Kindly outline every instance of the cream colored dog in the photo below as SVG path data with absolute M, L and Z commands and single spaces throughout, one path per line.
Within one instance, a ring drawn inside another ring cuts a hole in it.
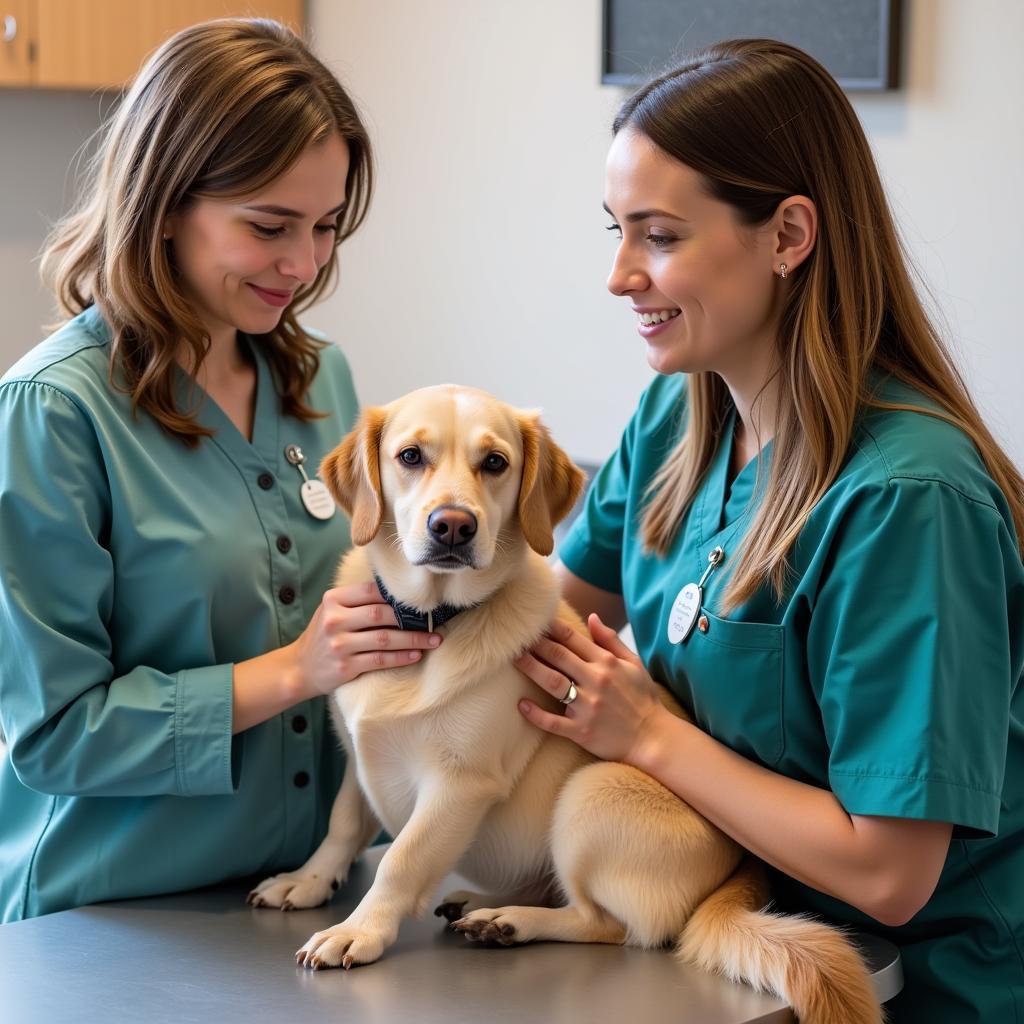
M 563 600 L 548 561 L 554 525 L 570 510 L 582 487 L 582 476 L 533 414 L 518 411 L 479 391 L 446 386 L 417 391 L 383 408 L 371 408 L 321 467 L 322 476 L 352 520 L 353 549 L 341 563 L 337 585 L 377 579 L 405 608 L 451 620 L 434 627 L 445 636 L 442 646 L 411 666 L 363 675 L 334 692 L 332 712 L 350 761 L 322 845 L 300 870 L 264 880 L 249 897 L 254 904 L 288 909 L 316 906 L 326 901 L 382 825 L 395 837 L 368 892 L 346 921 L 312 936 L 297 954 L 299 962 L 315 968 L 372 963 L 395 940 L 402 918 L 424 913 L 443 878 L 455 869 L 486 892 L 448 894 L 436 910 L 472 939 L 508 944 L 536 940 L 621 943 L 653 948 L 676 940 L 682 958 L 786 997 L 804 1022 L 877 1022 L 881 1015 L 861 960 L 837 931 L 815 922 L 760 913 L 767 898 L 756 867 L 733 842 L 659 783 L 627 765 L 597 761 L 576 744 L 535 729 L 516 710 L 523 695 L 551 710 L 561 707 L 510 664 L 558 616 L 586 628 Z M 665 705 L 683 714 L 665 690 Z

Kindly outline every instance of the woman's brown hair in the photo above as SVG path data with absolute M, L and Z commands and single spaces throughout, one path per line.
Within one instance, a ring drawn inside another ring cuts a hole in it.
M 847 456 L 859 412 L 866 408 L 908 409 L 945 419 L 968 434 L 1011 508 L 1019 545 L 1024 549 L 1024 480 L 985 426 L 952 359 L 919 300 L 867 140 L 850 102 L 826 69 L 799 49 L 777 41 L 755 39 L 721 42 L 654 80 L 626 101 L 615 120 L 612 131 L 637 130 L 670 156 L 700 173 L 708 194 L 731 205 L 740 224 L 751 227 L 767 224 L 781 201 L 799 194 L 815 202 L 819 221 L 817 242 L 809 258 L 789 276 L 778 336 L 778 413 L 771 460 L 759 508 L 745 536 L 744 549 L 723 598 L 725 610 L 736 609 L 768 581 L 780 601 L 785 590 L 789 552 L 812 509 L 835 480 Z M 723 380 L 711 371 L 690 374 L 684 436 L 651 482 L 641 525 L 646 549 L 665 555 L 722 438 L 731 399 Z M 942 410 L 882 402 L 871 394 L 872 371 L 878 370 L 911 386 Z
M 78 208 L 56 225 L 42 257 L 43 276 L 51 282 L 64 315 L 73 316 L 95 303 L 111 330 L 110 384 L 131 395 L 133 411 L 141 408 L 190 447 L 212 432 L 198 424 L 190 411 L 177 408 L 174 385 L 175 357 L 183 343 L 191 350 L 193 367 L 199 367 L 209 344 L 209 335 L 181 291 L 163 228 L 166 218 L 195 199 L 236 197 L 260 190 L 289 168 L 305 149 L 336 131 L 347 144 L 350 162 L 336 244 L 348 238 L 365 219 L 372 188 L 372 158 L 368 136 L 351 99 L 335 77 L 291 30 L 271 20 L 224 19 L 188 27 L 164 43 L 143 66 L 109 124 L 90 168 L 91 181 Z M 337 248 L 311 284 L 300 288 L 273 331 L 256 339 L 273 369 L 284 413 L 306 420 L 321 415 L 307 405 L 306 395 L 318 368 L 320 343 L 306 334 L 295 318 L 332 285 L 337 265 Z

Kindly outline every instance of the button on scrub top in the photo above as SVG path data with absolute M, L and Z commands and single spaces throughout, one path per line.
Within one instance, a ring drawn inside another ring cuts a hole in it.
M 1009 508 L 967 436 L 927 413 L 865 409 L 842 472 L 808 519 L 792 552 L 790 585 L 780 605 L 766 588 L 728 616 L 719 601 L 760 495 L 757 459 L 729 483 L 733 409 L 723 441 L 666 557 L 644 554 L 639 531 L 645 488 L 685 427 L 686 378 L 658 376 L 645 393 L 617 451 L 597 475 L 586 504 L 559 553 L 569 570 L 591 584 L 623 595 L 639 653 L 654 677 L 672 690 L 703 729 L 749 759 L 806 783 L 832 790 L 849 813 L 944 821 L 955 825 L 948 857 L 934 896 L 910 923 L 889 929 L 855 909 L 775 872 L 773 897 L 778 907 L 809 911 L 886 936 L 901 947 L 906 977 L 905 989 L 889 1006 L 893 1021 L 961 1022 L 1024 1021 L 1024 574 Z M 705 584 L 700 627 L 676 646 L 667 639 L 666 622 L 680 587 L 701 577 L 712 549 L 721 545 L 727 558 Z M 925 406 L 925 398 L 892 380 L 877 378 L 879 398 Z M 773 453 L 770 444 L 761 455 L 761 482 Z
M 170 437 L 145 413 L 132 417 L 129 398 L 108 385 L 109 330 L 93 307 L 21 359 L 0 381 L 0 719 L 9 747 L 0 765 L 0 922 L 101 900 L 182 890 L 248 874 L 276 872 L 300 864 L 322 839 L 343 766 L 321 699 L 306 702 L 232 738 L 232 665 L 296 640 L 315 611 L 350 537 L 341 511 L 327 522 L 310 517 L 300 502 L 301 475 L 283 456 L 287 444 L 301 445 L 312 471 L 352 425 L 358 408 L 347 363 L 336 346 L 325 347 L 307 401 L 327 416 L 305 423 L 281 414 L 271 372 L 257 339 L 247 339 L 258 374 L 252 443 L 248 442 L 211 399 L 200 405 L 198 420 L 216 431 L 192 450 Z M 203 397 L 186 374 L 178 374 L 178 401 L 187 408 Z

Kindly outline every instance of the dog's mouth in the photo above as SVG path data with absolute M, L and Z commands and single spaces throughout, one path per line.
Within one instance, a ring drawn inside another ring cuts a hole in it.
M 450 571 L 476 567 L 470 553 L 458 553 L 450 551 L 433 553 L 413 564 L 420 566 L 425 566 L 429 568 Z

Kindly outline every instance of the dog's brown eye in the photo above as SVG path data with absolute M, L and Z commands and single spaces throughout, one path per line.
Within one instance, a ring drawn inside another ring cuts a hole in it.
M 420 450 L 415 447 L 409 447 L 399 452 L 399 458 L 406 466 L 415 466 L 420 464 L 422 460 Z
M 483 459 L 482 468 L 490 473 L 501 473 L 508 465 L 508 461 L 501 455 L 497 453 L 491 453 Z

